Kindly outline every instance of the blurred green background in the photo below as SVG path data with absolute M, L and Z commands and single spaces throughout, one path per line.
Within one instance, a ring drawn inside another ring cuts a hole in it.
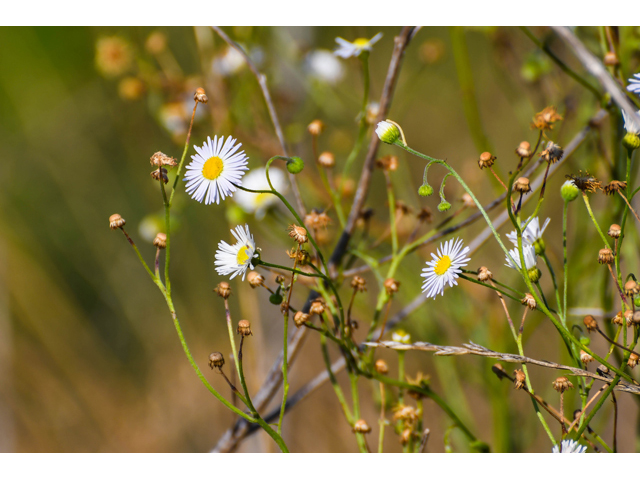
M 210 102 L 197 113 L 191 144 L 201 145 L 208 135 L 232 135 L 242 143 L 252 168 L 281 152 L 254 76 L 209 28 L 0 28 L 0 154 L 6 178 L 0 191 L 0 451 L 81 452 L 209 451 L 235 418 L 203 388 L 185 358 L 164 302 L 120 232 L 109 231 L 107 218 L 119 212 L 148 262 L 153 262 L 152 237 L 162 228 L 162 198 L 150 174 L 149 158 L 156 150 L 180 158 L 196 87 L 205 87 Z M 514 149 L 523 139 L 535 143 L 536 133 L 529 128 L 533 114 L 553 104 L 566 119 L 549 135 L 564 146 L 600 107 L 590 93 L 562 72 L 518 28 L 476 28 L 459 31 L 469 51 L 471 80 L 486 141 L 469 130 L 449 28 L 420 29 L 407 51 L 389 116 L 402 125 L 411 146 L 437 158 L 447 158 L 485 204 L 501 193 L 499 184 L 475 162 L 485 147 L 497 156 L 496 170 L 503 176 L 517 164 Z M 327 125 L 319 146 L 334 153 L 338 167 L 343 164 L 356 138 L 363 79 L 357 59 L 327 59 L 338 35 L 349 40 L 385 33 L 370 56 L 372 102 L 380 96 L 397 28 L 320 27 L 224 28 L 247 49 L 267 78 L 291 151 L 307 161 L 299 179 L 307 207 L 325 208 L 329 203 L 313 163 L 307 124 L 318 117 Z M 229 351 L 222 303 L 211 291 L 221 279 L 214 270 L 214 252 L 219 240 L 230 241 L 229 227 L 247 221 L 267 261 L 285 263 L 287 213 L 278 207 L 259 222 L 230 201 L 208 207 L 186 197 L 181 184 L 177 200 L 172 241 L 172 286 L 187 340 L 202 369 L 211 350 Z M 550 451 L 550 444 L 534 415 L 528 398 L 491 374 L 492 361 L 465 357 L 441 358 L 414 351 L 407 355 L 407 374 L 430 374 L 433 386 L 493 451 Z M 474 285 L 464 284 L 421 306 L 403 325 L 414 340 L 452 346 L 470 340 L 495 350 L 516 352 L 496 296 Z M 284 437 L 292 451 L 316 452 L 357 451 L 356 443 L 329 385 L 324 385 L 285 417 Z M 560 186 L 566 173 L 588 170 L 608 182 L 620 168 L 609 138 L 621 132 L 620 118 L 615 117 L 590 136 L 550 182 L 540 217 L 553 219 L 545 236 L 551 259 L 560 272 L 562 257 Z M 234 279 L 233 316 L 252 320 L 254 335 L 245 346 L 249 388 L 255 392 L 281 348 L 282 317 L 263 292 Z M 597 264 L 593 243 L 596 233 L 587 223 L 583 204 L 570 206 L 571 289 L 569 307 L 614 309 L 611 292 L 601 294 L 608 277 Z M 379 153 L 399 155 L 401 168 L 392 174 L 398 197 L 416 211 L 428 205 L 433 211 L 435 224 L 445 217 L 436 210 L 438 199 L 417 197 L 424 163 L 392 147 L 382 146 Z M 532 313 L 528 320 L 525 351 L 531 357 L 568 362 L 562 342 L 550 323 Z M 291 393 L 322 370 L 318 336 L 311 331 L 291 373 Z M 402 288 L 392 313 L 420 293 L 420 265 L 435 247 L 422 248 L 399 272 Z M 636 451 L 638 401 L 620 393 L 619 450 Z M 367 205 L 375 209 L 372 236 L 383 234 L 388 222 L 384 176 L 376 169 Z M 521 282 L 504 264 L 503 254 L 490 242 L 473 256 L 469 269 L 487 265 L 504 282 Z M 433 403 L 425 399 L 425 425 L 431 429 L 428 451 L 444 451 L 443 437 L 451 423 Z M 623 70 L 628 77 L 638 65 L 638 30 L 620 29 Z M 377 385 L 361 380 L 362 411 L 377 436 Z M 543 397 L 557 408 L 559 401 L 550 384 L 558 372 L 532 368 L 533 382 Z M 356 301 L 356 317 L 365 326 L 370 320 L 377 288 L 374 275 L 368 275 L 369 293 Z M 580 73 L 582 69 L 547 28 L 531 30 Z M 600 195 L 592 200 L 605 227 L 621 207 Z M 605 440 L 611 437 L 611 407 L 605 406 L 592 425 Z M 274 451 L 271 440 L 261 433 L 244 442 L 241 451 Z M 601 57 L 598 28 L 579 28 L 576 33 Z M 637 233 L 624 251 L 628 273 L 637 266 Z M 449 181 L 445 192 L 456 209 L 463 189 Z M 230 397 L 223 379 L 206 368 L 205 374 L 216 388 Z M 463 436 L 455 429 L 450 436 L 455 451 L 468 450 Z M 335 219 L 325 238 L 328 253 L 340 230 Z M 478 223 L 460 233 L 468 244 L 483 227 Z M 387 432 L 386 450 L 401 451 L 396 435 Z M 400 232 L 405 239 L 417 221 L 409 214 Z M 574 391 L 565 399 L 566 411 L 579 407 Z M 384 243 L 370 254 L 380 258 L 390 250 Z M 379 352 L 395 368 L 395 353 Z M 432 183 L 436 188 L 443 173 L 433 169 Z M 293 295 L 300 304 L 307 294 L 302 287 Z M 594 338 L 593 349 L 604 351 L 605 344 Z M 549 275 L 541 281 L 551 299 Z M 360 172 L 365 148 L 352 172 Z

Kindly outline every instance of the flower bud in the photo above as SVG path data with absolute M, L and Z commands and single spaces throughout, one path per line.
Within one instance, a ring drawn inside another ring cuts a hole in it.
M 229 283 L 227 282 L 220 282 L 216 287 L 214 290 L 219 296 L 225 299 L 228 299 L 231 294 L 231 288 Z
M 570 202 L 574 200 L 579 196 L 580 192 L 578 188 L 572 180 L 568 180 L 564 182 L 561 188 L 561 196 L 565 202 Z
M 478 281 L 483 282 L 483 283 L 492 280 L 493 276 L 491 271 L 489 271 L 487 267 L 483 266 L 481 266 L 477 271 L 477 275 Z
M 445 212 L 447 211 L 451 208 L 451 204 L 445 200 L 442 200 L 437 207 L 440 212 Z
M 614 256 L 612 250 L 608 248 L 604 248 L 599 251 L 598 260 L 599 264 L 609 264 L 609 265 L 614 263 Z
M 167 237 L 165 233 L 158 232 L 153 242 L 153 245 L 157 247 L 159 249 L 165 249 L 166 247 L 166 243 Z
M 427 184 L 423 185 L 419 188 L 418 193 L 421 196 L 428 196 L 433 195 L 434 191 L 433 187 Z
M 203 88 L 197 88 L 194 94 L 194 100 L 201 103 L 205 104 L 208 102 L 208 98 Z
M 321 166 L 325 168 L 333 168 L 335 165 L 335 157 L 333 153 L 327 151 L 320 154 L 318 158 L 317 163 Z
M 624 147 L 631 151 L 640 148 L 640 138 L 637 134 L 631 133 L 626 133 L 626 134 L 623 138 L 622 143 Z
M 400 137 L 400 132 L 397 126 L 387 121 L 379 122 L 375 131 L 381 141 L 388 144 L 394 144 Z
M 612 224 L 609 229 L 608 231 L 608 235 L 613 238 L 619 238 L 621 235 L 621 229 L 620 225 L 616 224 Z
M 483 152 L 480 156 L 478 162 L 480 169 L 487 168 L 491 167 L 494 163 L 497 157 L 493 156 L 490 152 Z
M 541 272 L 537 267 L 533 267 L 528 270 L 528 275 L 531 282 L 536 283 L 538 282 L 541 277 Z
M 374 367 L 375 367 L 376 372 L 381 375 L 386 375 L 389 371 L 387 363 L 382 359 L 378 359 L 375 363 Z
M 303 160 L 299 157 L 290 157 L 286 162 L 286 167 L 289 173 L 293 174 L 297 174 L 301 172 L 304 168 L 304 164 Z
M 295 313 L 294 318 L 294 322 L 296 326 L 298 328 L 305 324 L 309 319 L 309 314 L 307 314 L 301 311 L 299 311 Z
M 115 230 L 119 228 L 122 228 L 126 223 L 125 219 L 124 219 L 118 214 L 114 214 L 109 217 L 109 223 L 110 229 Z
M 209 355 L 209 365 L 211 369 L 218 368 L 222 368 L 225 362 L 224 358 L 222 353 L 218 352 L 214 352 Z

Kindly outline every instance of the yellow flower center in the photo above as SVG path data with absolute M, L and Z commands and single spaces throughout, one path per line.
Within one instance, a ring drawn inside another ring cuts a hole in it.
M 360 48 L 363 48 L 369 45 L 369 39 L 363 38 L 359 38 L 355 40 L 354 39 L 353 44 Z
M 440 276 L 444 274 L 450 267 L 452 263 L 451 259 L 448 255 L 444 255 L 439 259 L 434 268 L 434 272 L 438 275 Z
M 250 247 L 246 245 L 242 247 L 238 250 L 237 257 L 237 262 L 239 266 L 244 265 L 250 257 L 249 255 L 249 251 Z
M 208 159 L 205 163 L 203 167 L 202 174 L 205 178 L 209 180 L 213 180 L 218 178 L 222 172 L 224 167 L 223 161 L 219 157 L 215 156 Z

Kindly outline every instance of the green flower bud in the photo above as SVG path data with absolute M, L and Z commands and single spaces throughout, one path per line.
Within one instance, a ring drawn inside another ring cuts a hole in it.
M 433 187 L 427 184 L 423 185 L 419 188 L 418 193 L 421 196 L 428 196 L 433 195 L 434 191 Z
M 528 270 L 528 275 L 531 282 L 536 283 L 538 282 L 541 276 L 541 271 L 536 267 L 532 267 L 532 268 Z
M 381 141 L 388 144 L 394 144 L 400 137 L 400 132 L 397 126 L 387 121 L 379 122 L 375 131 Z
M 580 343 L 585 346 L 589 346 L 591 341 L 590 338 L 586 337 L 581 337 L 580 339 Z
M 637 134 L 631 133 L 627 133 L 623 138 L 622 143 L 624 147 L 631 151 L 640 148 L 640 138 Z
M 579 196 L 580 192 L 578 188 L 572 180 L 568 180 L 561 186 L 561 195 L 565 202 L 570 202 L 574 200 Z
M 635 296 L 634 299 L 634 303 L 637 308 L 639 308 L 640 306 L 640 296 Z
M 543 254 L 546 248 L 545 241 L 541 238 L 540 238 L 535 241 L 533 245 L 535 250 L 535 254 L 539 256 Z
M 445 212 L 451 208 L 451 204 L 445 200 L 442 200 L 438 207 L 437 207 L 440 212 Z
M 301 172 L 302 171 L 304 167 L 304 163 L 302 159 L 298 157 L 292 157 L 288 159 L 286 163 L 286 167 L 289 172 L 293 174 L 297 174 Z

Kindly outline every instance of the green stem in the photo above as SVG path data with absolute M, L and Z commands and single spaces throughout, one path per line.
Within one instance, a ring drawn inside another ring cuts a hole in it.
M 610 249 L 611 248 L 606 237 L 596 220 L 590 205 L 590 202 L 586 193 L 583 190 L 582 194 L 584 202 L 588 211 L 589 215 L 597 230 L 605 246 Z
M 563 211 L 563 261 L 564 275 L 563 302 L 563 306 L 562 310 L 564 313 L 564 323 L 566 328 L 567 314 L 568 276 L 568 265 L 567 242 L 567 228 L 568 208 L 569 202 L 565 201 Z
M 361 150 L 368 128 L 366 117 L 369 94 L 369 88 L 370 78 L 368 64 L 368 52 L 364 52 L 358 57 L 362 60 L 363 71 L 364 91 L 362 107 L 360 114 L 360 125 L 357 140 L 346 161 L 342 172 L 341 181 L 341 185 L 348 176 L 351 167 Z
M 287 379 L 288 369 L 288 325 L 289 315 L 288 310 L 284 315 L 284 329 L 283 352 L 282 374 L 283 376 L 283 394 L 280 414 L 279 418 L 277 431 L 280 436 L 282 433 L 282 423 L 286 407 L 287 396 L 289 388 L 288 377 Z M 292 288 L 293 284 L 289 287 Z

